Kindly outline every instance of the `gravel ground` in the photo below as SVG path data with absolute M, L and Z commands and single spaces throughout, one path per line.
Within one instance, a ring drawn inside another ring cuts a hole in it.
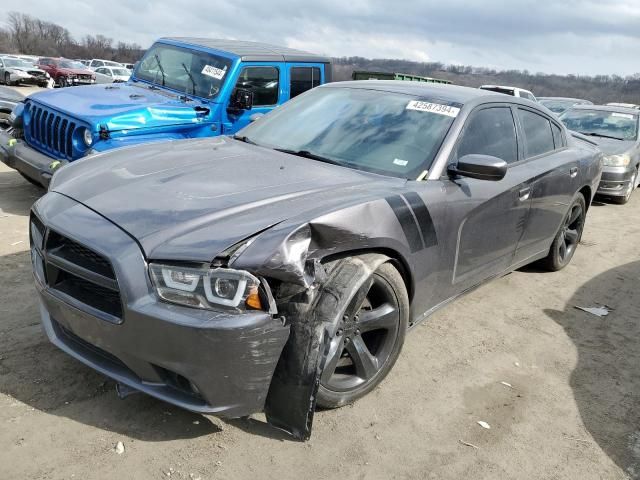
M 41 192 L 0 163 L 0 457 L 1 479 L 99 479 L 103 478 L 254 479 L 346 478 L 459 479 L 640 479 L 640 299 L 639 224 L 640 192 L 625 206 L 596 203 L 589 211 L 584 239 L 570 266 L 558 273 L 543 273 L 531 267 L 512 273 L 477 290 L 445 308 L 410 333 L 398 363 L 386 381 L 369 396 L 346 408 L 317 413 L 311 441 L 298 443 L 266 425 L 262 415 L 232 422 L 190 413 L 139 394 L 119 401 L 113 383 L 52 347 L 41 330 L 28 253 L 28 210 Z M 599 302 L 615 309 L 604 319 L 576 309 L 575 305 L 592 306 Z M 490 429 L 481 428 L 477 421 L 488 422 Z

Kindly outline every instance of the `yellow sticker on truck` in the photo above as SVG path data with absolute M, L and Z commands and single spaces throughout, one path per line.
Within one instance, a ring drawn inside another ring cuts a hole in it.
M 455 118 L 460 113 L 460 108 L 455 107 L 451 106 L 428 102 L 413 100 L 407 104 L 406 109 L 410 110 L 433 113 L 447 116 Z

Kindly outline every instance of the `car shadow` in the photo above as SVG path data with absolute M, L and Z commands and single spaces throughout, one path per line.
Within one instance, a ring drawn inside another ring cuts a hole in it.
M 2 204 L 0 204 L 0 218 L 4 215 L 9 215 L 28 216 L 30 209 L 34 202 L 46 193 L 44 189 L 37 187 L 26 180 L 16 171 L 0 171 L 0 192 L 2 192 Z
M 640 479 L 640 262 L 636 261 L 607 271 L 590 280 L 579 288 L 563 310 L 544 310 L 547 315 L 562 326 L 577 348 L 578 356 L 577 364 L 570 377 L 570 384 L 584 425 L 604 452 L 632 479 Z M 599 317 L 575 308 L 575 306 L 589 307 L 596 305 L 606 305 L 614 309 L 605 317 Z
M 49 342 L 40 325 L 39 306 L 31 272 L 31 264 L 28 252 L 21 252 L 0 257 L 0 283 L 4 290 L 0 305 L 0 392 L 36 410 L 145 441 L 164 441 L 193 438 L 222 431 L 218 421 L 209 417 L 186 411 L 142 394 L 136 394 L 121 400 L 115 395 L 115 383 L 63 353 Z

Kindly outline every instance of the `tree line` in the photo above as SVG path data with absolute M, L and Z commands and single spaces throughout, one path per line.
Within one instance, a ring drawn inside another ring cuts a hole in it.
M 426 76 L 449 80 L 458 85 L 477 87 L 484 84 L 496 84 L 516 86 L 530 90 L 537 96 L 564 96 L 588 99 L 596 103 L 619 102 L 640 104 L 640 74 L 623 77 L 615 74 L 590 76 L 545 74 L 516 70 L 498 71 L 494 69 L 461 65 L 446 65 L 440 62 L 418 62 L 396 59 L 369 59 L 361 57 L 342 57 L 333 59 L 333 81 L 349 80 L 354 70 L 393 72 Z M 7 17 L 6 28 L 0 28 L 0 53 L 17 53 L 44 56 L 61 56 L 69 58 L 100 58 L 129 63 L 139 60 L 144 52 L 140 45 L 111 39 L 99 34 L 86 36 L 77 41 L 65 27 L 18 12 L 10 12 Z
M 98 58 L 117 61 L 125 63 L 132 63 L 140 59 L 144 51 L 139 44 L 120 41 L 116 42 L 112 39 L 99 34 L 93 35 L 87 35 L 79 40 L 75 39 L 67 29 L 52 22 L 42 20 L 26 14 L 17 12 L 10 12 L 7 17 L 7 28 L 0 28 L 0 53 L 16 53 L 43 56 L 60 56 L 73 59 L 79 58 L 84 59 Z

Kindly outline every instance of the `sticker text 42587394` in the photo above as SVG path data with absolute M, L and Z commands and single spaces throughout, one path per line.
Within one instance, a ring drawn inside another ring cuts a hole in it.
M 447 116 L 455 118 L 459 113 L 460 109 L 456 107 L 434 103 L 414 100 L 412 100 L 407 104 L 406 109 L 424 112 L 428 112 Z

